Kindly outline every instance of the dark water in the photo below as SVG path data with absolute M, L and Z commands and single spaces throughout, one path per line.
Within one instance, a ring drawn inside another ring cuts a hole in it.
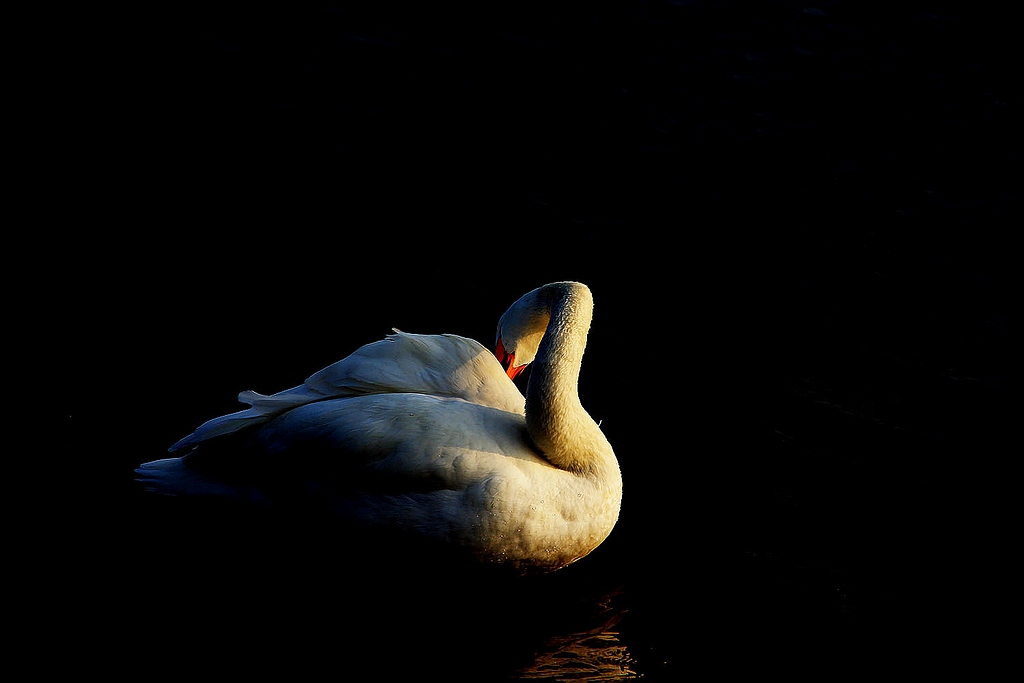
M 481 7 L 473 14 L 446 14 L 428 5 L 357 11 L 331 3 L 270 11 L 237 4 L 137 10 L 97 29 L 100 63 L 90 74 L 65 204 L 97 226 L 68 238 L 59 334 L 75 389 L 60 408 L 76 506 L 62 524 L 71 540 L 53 545 L 65 588 L 54 610 L 85 639 L 81 662 L 102 670 L 194 670 L 348 678 L 438 674 L 480 680 L 807 674 L 826 679 L 895 662 L 909 670 L 987 660 L 965 644 L 982 620 L 960 618 L 962 609 L 986 605 L 1007 537 L 996 530 L 1007 499 L 993 492 L 1009 454 L 1002 438 L 1017 391 L 1011 376 L 1010 228 L 1019 222 L 1020 80 L 1009 68 L 1007 18 L 937 2 L 885 3 L 641 2 L 616 11 Z M 595 317 L 580 384 L 582 400 L 617 450 L 626 484 L 620 524 L 599 551 L 560 574 L 522 581 L 462 572 L 399 548 L 353 549 L 320 523 L 210 505 L 146 498 L 132 487 L 131 471 L 210 417 L 235 410 L 238 390 L 279 391 L 390 330 L 460 333 L 490 344 L 498 316 L 527 289 L 561 278 L 585 281 L 595 294 Z

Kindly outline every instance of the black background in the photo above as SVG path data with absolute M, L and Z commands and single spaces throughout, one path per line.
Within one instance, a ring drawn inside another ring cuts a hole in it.
M 97 661 L 188 660 L 196 641 L 234 666 L 337 660 L 352 668 L 498 672 L 514 669 L 567 613 L 552 596 L 611 592 L 634 671 L 677 676 L 700 667 L 777 670 L 768 659 L 831 675 L 921 638 L 910 661 L 944 664 L 968 652 L 960 609 L 984 605 L 999 568 L 1006 500 L 998 491 L 1013 450 L 1004 439 L 1016 387 L 1010 372 L 1013 231 L 1020 219 L 1020 97 L 1008 17 L 950 3 L 756 2 L 637 2 L 621 8 L 488 6 L 459 11 L 394 3 L 359 9 L 327 2 L 263 8 L 231 3 L 136 8 L 87 24 L 64 64 L 75 85 L 63 94 L 71 135 L 52 173 L 67 215 L 57 313 L 62 374 L 74 383 L 59 407 L 77 509 L 101 513 L 69 519 L 72 541 L 56 549 L 83 581 L 70 583 L 80 615 L 112 614 L 120 626 Z M 425 605 L 359 567 L 374 565 L 319 528 L 298 533 L 291 522 L 150 501 L 132 487 L 132 471 L 208 418 L 235 410 L 238 390 L 279 391 L 391 330 L 461 333 L 491 345 L 497 318 L 522 292 L 561 278 L 585 281 L 595 293 L 595 317 L 580 385 L 582 400 L 616 448 L 626 483 L 621 521 L 605 546 L 561 576 L 520 587 L 480 585 Z M 228 633 L 241 633 L 257 646 L 217 649 Z

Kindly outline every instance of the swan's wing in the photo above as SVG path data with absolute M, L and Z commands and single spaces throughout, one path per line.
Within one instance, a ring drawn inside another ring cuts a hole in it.
M 410 393 L 388 393 L 324 400 L 297 407 L 247 432 L 240 438 L 238 450 L 199 449 L 181 456 L 144 463 L 136 470 L 137 480 L 151 491 L 169 495 L 215 495 L 271 504 L 297 495 L 327 505 L 345 518 L 398 527 L 422 524 L 442 530 L 446 524 L 472 525 L 485 497 L 504 509 L 515 502 L 504 492 L 537 486 L 526 482 L 544 473 L 557 472 L 530 443 L 523 415 L 453 398 Z
M 299 407 L 258 428 L 247 445 L 282 472 L 291 470 L 323 476 L 324 482 L 336 476 L 341 486 L 373 490 L 375 481 L 388 487 L 390 492 L 399 493 L 402 486 L 412 490 L 438 489 L 461 490 L 475 483 L 483 482 L 516 463 L 551 467 L 531 444 L 523 415 L 454 398 L 408 393 L 397 393 L 328 400 Z
M 496 358 L 476 341 L 455 335 L 416 335 L 397 331 L 382 340 L 365 345 L 343 359 L 310 376 L 302 385 L 269 396 L 250 391 L 241 392 L 237 398 L 251 408 L 211 419 L 170 447 L 169 452 L 184 450 L 208 440 L 262 424 L 294 408 L 321 400 L 380 393 L 414 393 L 461 398 L 470 402 L 523 414 L 525 402 L 523 396 L 502 370 Z
M 330 397 L 305 384 L 300 386 L 268 396 L 252 391 L 243 391 L 238 396 L 239 401 L 251 405 L 248 409 L 214 418 L 204 423 L 192 433 L 172 445 L 168 450 L 174 452 L 193 447 L 200 443 L 219 436 L 235 433 L 247 428 L 262 424 L 293 408 Z
M 358 524 L 392 530 L 402 529 L 451 542 L 475 544 L 481 535 L 499 537 L 500 530 L 483 531 L 481 527 L 534 514 L 524 508 L 523 491 L 553 503 L 561 497 L 571 499 L 574 476 L 553 467 L 531 443 L 523 415 L 457 399 L 401 392 L 328 400 L 299 407 L 260 427 L 251 436 L 252 455 L 261 461 L 277 487 L 269 496 L 307 495 L 342 518 Z
M 383 340 L 365 345 L 346 358 L 318 372 L 305 381 L 304 386 L 320 395 L 337 397 L 380 393 L 412 393 L 461 398 L 470 402 L 523 414 L 525 401 L 522 395 L 505 374 L 495 356 L 475 340 L 455 335 L 424 335 L 396 332 Z

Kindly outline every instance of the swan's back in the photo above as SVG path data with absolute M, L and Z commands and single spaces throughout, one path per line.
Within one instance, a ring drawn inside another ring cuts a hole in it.
M 248 409 L 211 419 L 169 448 L 171 452 L 185 450 L 216 437 L 228 435 L 263 424 L 297 407 L 327 399 L 390 393 L 410 393 L 459 398 L 469 402 L 520 414 L 524 413 L 525 399 L 502 369 L 495 356 L 475 340 L 455 335 L 425 335 L 396 332 L 383 339 L 363 346 L 345 358 L 313 374 L 302 385 L 271 395 L 263 395 L 253 391 L 242 391 L 237 398 L 249 405 Z
M 411 393 L 460 398 L 469 402 L 513 412 L 524 413 L 525 398 L 507 377 L 493 354 L 475 340 L 451 334 L 431 335 L 412 334 L 396 331 L 382 340 L 365 345 L 346 358 L 316 373 L 305 381 L 304 386 L 327 396 L 344 396 L 380 393 Z

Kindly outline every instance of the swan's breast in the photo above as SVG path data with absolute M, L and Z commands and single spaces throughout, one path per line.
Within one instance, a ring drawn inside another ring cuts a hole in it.
M 465 533 L 478 542 L 482 553 L 498 561 L 554 567 L 564 566 L 588 554 L 606 538 L 617 521 L 621 496 L 621 480 L 609 483 L 575 475 L 544 463 L 521 461 L 484 482 L 475 490 L 467 491 L 466 511 L 475 510 L 476 521 Z

